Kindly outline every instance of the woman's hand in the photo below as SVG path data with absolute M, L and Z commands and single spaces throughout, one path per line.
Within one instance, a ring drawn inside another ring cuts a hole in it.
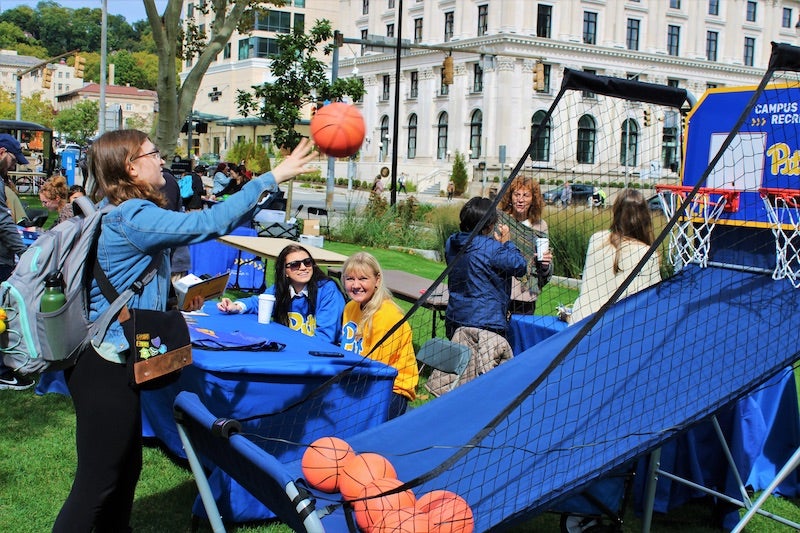
M 312 142 L 307 138 L 302 138 L 300 142 L 290 155 L 283 160 L 272 172 L 276 182 L 279 184 L 295 177 L 300 174 L 310 172 L 314 169 L 306 165 L 318 157 L 318 153 L 314 151 Z
M 197 295 L 188 303 L 188 307 L 185 302 L 183 311 L 196 311 L 202 309 L 204 302 L 204 296 Z
M 508 225 L 504 224 L 498 224 L 495 229 L 494 234 L 495 239 L 502 243 L 508 242 L 510 238 L 510 229 Z
M 536 259 L 538 260 L 537 261 L 542 267 L 546 269 L 552 261 L 552 254 L 548 249 L 548 251 L 544 253 L 541 260 Z
M 241 305 L 234 301 L 228 298 L 222 298 L 220 302 L 216 305 L 221 312 L 230 314 L 235 313 L 240 313 L 242 309 Z

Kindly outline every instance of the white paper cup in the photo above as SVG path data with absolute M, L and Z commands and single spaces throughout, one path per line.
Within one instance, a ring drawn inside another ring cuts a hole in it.
M 258 300 L 258 322 L 264 324 L 270 323 L 274 305 L 275 303 L 275 296 L 268 294 L 260 294 Z
M 536 238 L 536 248 L 537 260 L 542 261 L 545 253 L 547 253 L 549 249 L 549 239 L 545 237 L 544 238 Z

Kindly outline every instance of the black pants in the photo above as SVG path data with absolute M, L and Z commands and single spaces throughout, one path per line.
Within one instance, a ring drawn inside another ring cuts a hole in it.
M 65 372 L 68 386 L 76 411 L 77 470 L 71 491 L 58 516 L 53 532 L 91 532 L 93 527 L 97 533 L 128 531 L 135 490 L 142 467 L 141 413 L 139 392 L 130 387 L 127 366 L 104 360 L 90 347 L 81 354 L 75 367 Z

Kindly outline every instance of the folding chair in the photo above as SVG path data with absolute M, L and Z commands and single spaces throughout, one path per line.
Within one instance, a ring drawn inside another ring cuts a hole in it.
M 418 361 L 432 368 L 448 374 L 453 374 L 456 376 L 450 387 L 455 388 L 468 365 L 471 355 L 469 347 L 451 341 L 443 338 L 432 338 L 425 343 L 420 349 L 416 357 Z
M 307 212 L 309 216 L 313 215 L 319 217 L 320 221 L 320 231 L 325 233 L 325 235 L 329 236 L 330 229 L 329 226 L 329 217 L 327 209 L 315 207 L 308 207 Z M 325 221 L 324 223 L 322 222 L 323 216 Z

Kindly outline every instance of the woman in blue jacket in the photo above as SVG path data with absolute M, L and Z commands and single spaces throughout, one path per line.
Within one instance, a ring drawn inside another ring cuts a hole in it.
M 448 277 L 449 300 L 446 312 L 446 328 L 449 339 L 458 327 L 473 327 L 506 336 L 508 310 L 512 277 L 525 275 L 527 267 L 526 259 L 510 238 L 510 231 L 507 225 L 497 224 L 498 214 L 492 207 L 492 202 L 489 198 L 474 197 L 465 204 L 460 213 L 460 232 L 450 235 L 445 246 L 445 255 L 448 265 L 453 265 Z M 470 242 L 469 236 L 480 223 L 480 229 Z M 456 260 L 457 255 L 463 251 L 463 255 Z
M 165 310 L 170 276 L 169 250 L 178 246 L 202 242 L 224 235 L 251 218 L 258 202 L 264 192 L 277 189 L 278 184 L 313 169 L 307 165 L 316 157 L 307 138 L 301 141 L 291 155 L 272 171 L 255 178 L 227 201 L 205 210 L 182 213 L 164 209 L 165 200 L 159 189 L 166 183 L 162 173 L 163 157 L 146 134 L 137 130 L 118 130 L 105 133 L 90 148 L 88 158 L 92 178 L 92 197 L 117 206 L 103 217 L 97 249 L 97 261 L 118 293 L 129 287 L 150 264 L 150 257 L 161 257 L 157 274 L 128 304 L 130 308 Z M 116 321 L 80 354 L 75 365 L 64 372 L 75 409 L 77 464 L 74 483 L 53 527 L 53 532 L 129 531 L 135 490 L 142 467 L 141 407 L 139 390 L 131 386 L 127 362 L 130 350 L 120 323 Z M 95 280 L 91 280 L 88 317 L 94 321 L 109 306 Z
M 315 263 L 309 252 L 302 245 L 292 244 L 285 247 L 278 256 L 275 263 L 275 284 L 264 292 L 276 296 L 272 317 L 274 321 L 309 336 L 315 336 L 335 344 L 339 343 L 342 326 L 342 316 L 345 304 L 343 296 L 335 282 L 328 277 Z M 258 313 L 258 295 L 236 301 L 224 298 L 217 304 L 220 310 L 227 313 Z

